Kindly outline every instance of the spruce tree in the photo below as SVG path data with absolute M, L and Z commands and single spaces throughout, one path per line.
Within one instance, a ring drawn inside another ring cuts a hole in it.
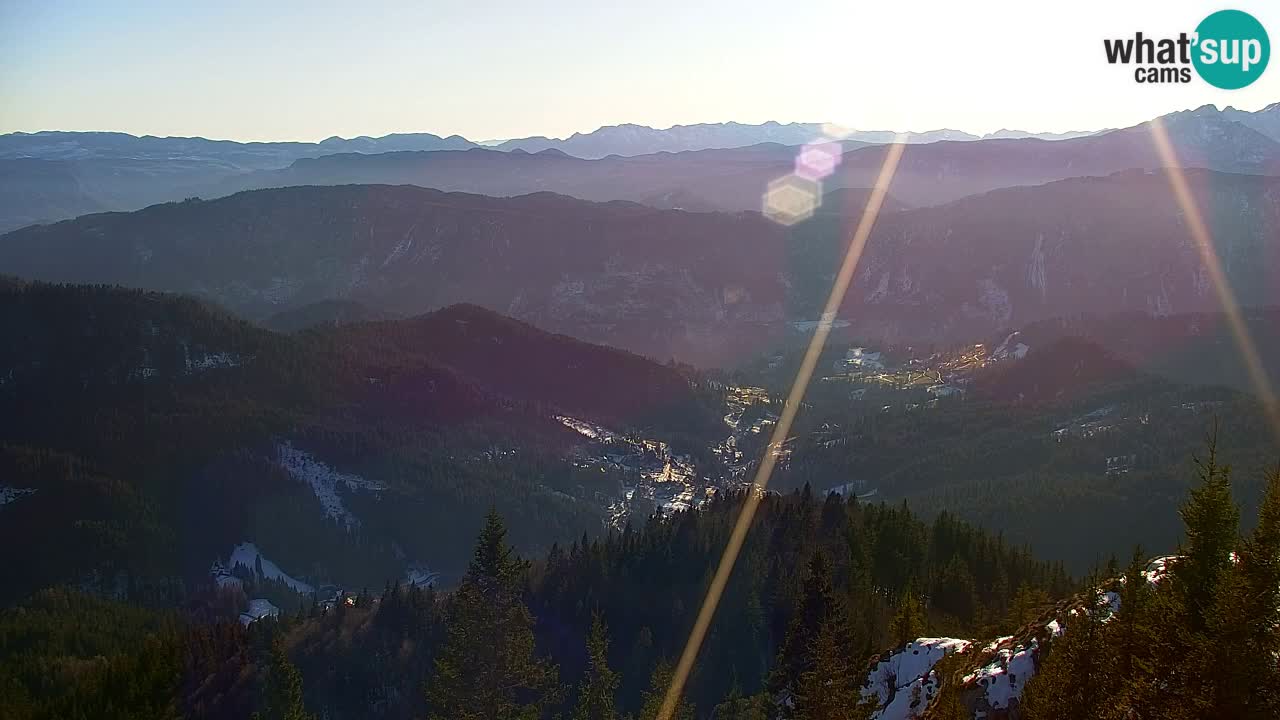
M 833 620 L 837 602 L 832 585 L 830 565 L 825 555 L 819 551 L 813 555 L 808 565 L 802 591 L 792 615 L 783 643 L 768 681 L 768 688 L 770 692 L 785 698 L 795 693 L 802 674 L 809 669 L 811 662 L 810 650 L 823 624 Z
M 555 667 L 535 654 L 532 615 L 521 600 L 521 583 L 526 567 L 505 541 L 506 530 L 500 517 L 492 510 L 480 535 L 472 561 L 457 591 L 447 604 L 447 637 L 435 662 L 435 671 L 426 688 L 433 720 L 533 720 L 542 716 L 545 708 L 555 701 Z
M 1105 655 L 1102 635 L 1104 628 L 1095 608 L 1086 608 L 1081 612 L 1067 617 L 1063 625 L 1063 633 L 1048 644 L 1046 658 L 1025 688 L 1020 701 L 1021 715 L 1024 720 L 1060 720 L 1064 718 L 1099 718 L 1106 707 L 1105 676 L 1110 670 L 1101 660 Z
M 660 661 L 652 672 L 649 687 L 644 693 L 642 707 L 638 720 L 658 720 L 666 694 L 671 686 L 674 674 L 671 664 L 666 661 Z M 682 696 L 677 701 L 670 715 L 660 720 L 694 720 L 694 709 Z
M 615 695 L 619 682 L 618 675 L 608 667 L 607 660 L 608 639 L 607 629 L 598 613 L 593 616 L 593 621 L 587 643 L 588 661 L 589 665 L 582 686 L 579 691 L 578 701 L 573 716 L 573 720 L 612 720 L 616 719 Z
M 278 636 L 272 639 L 263 695 L 263 708 L 254 714 L 254 720 L 310 720 L 314 717 L 306 712 L 303 699 L 301 674 L 289 659 L 286 653 L 281 639 Z
M 896 646 L 902 646 L 922 636 L 926 630 L 926 624 L 923 606 L 913 587 L 909 586 L 900 599 L 897 609 L 891 623 L 891 635 Z
M 746 697 L 742 696 L 739 688 L 735 685 L 732 689 L 727 699 L 715 708 L 713 716 L 717 720 L 773 720 L 775 707 L 770 697 L 766 693 L 762 693 Z
M 1280 665 L 1259 659 L 1280 657 L 1280 468 L 1270 474 L 1255 530 L 1241 545 L 1238 562 L 1231 568 L 1228 577 L 1218 588 L 1218 606 L 1210 623 L 1216 670 L 1211 676 L 1215 681 L 1214 706 L 1226 716 L 1248 719 L 1280 717 Z
M 1199 482 L 1181 508 L 1180 513 L 1185 525 L 1186 545 L 1181 557 L 1173 565 L 1172 576 L 1184 600 L 1193 631 L 1203 630 L 1214 603 L 1218 584 L 1231 566 L 1231 554 L 1237 549 L 1239 512 L 1231 496 L 1230 467 L 1219 464 L 1217 456 L 1217 428 L 1209 437 L 1206 458 L 1195 460 Z
M 1105 650 L 1100 662 L 1113 669 L 1101 679 L 1110 699 L 1107 717 L 1124 718 L 1135 709 L 1149 703 L 1148 698 L 1160 689 L 1155 680 L 1155 667 L 1158 660 L 1153 653 L 1160 644 L 1158 623 L 1162 620 L 1152 614 L 1154 592 L 1144 573 L 1147 563 L 1141 547 L 1135 547 L 1119 591 L 1120 607 L 1104 631 Z
M 856 720 L 870 717 L 874 706 L 863 702 L 861 690 L 863 678 L 849 658 L 849 649 L 842 640 L 840 632 L 835 622 L 824 622 L 821 627 L 810 649 L 811 660 L 808 668 L 801 675 L 794 699 L 793 716 L 799 720 Z

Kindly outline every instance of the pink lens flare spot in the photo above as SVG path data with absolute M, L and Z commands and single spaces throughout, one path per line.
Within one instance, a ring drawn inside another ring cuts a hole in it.
M 766 217 L 782 225 L 792 225 L 811 217 L 821 202 L 821 182 L 794 174 L 782 177 L 770 182 L 763 197 L 763 212 Z
M 840 162 L 842 150 L 840 143 L 827 141 L 810 143 L 803 146 L 796 160 L 796 174 L 802 177 L 813 180 L 820 180 L 832 174 Z

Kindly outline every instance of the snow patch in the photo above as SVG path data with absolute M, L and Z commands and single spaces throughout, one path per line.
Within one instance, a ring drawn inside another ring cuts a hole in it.
M 249 606 L 247 611 L 241 614 L 239 618 L 242 625 L 247 626 L 253 622 L 268 617 L 278 617 L 280 613 L 280 609 L 268 600 L 260 598 L 249 601 Z
M 606 443 L 622 442 L 623 438 L 619 435 L 598 425 L 567 416 L 555 416 L 555 419 L 567 427 L 588 438 Z
M 210 353 L 194 358 L 188 354 L 186 361 L 186 369 L 188 373 L 204 371 L 209 369 L 237 367 L 241 365 L 242 361 L 238 355 L 225 352 Z
M 1154 558 L 1149 562 L 1143 574 L 1149 583 L 1153 584 L 1157 584 L 1166 577 L 1169 570 L 1169 563 L 1177 559 L 1177 555 L 1168 555 Z
M 1010 635 L 1011 636 L 1001 636 L 992 641 L 985 646 L 982 651 L 985 654 L 994 652 L 1002 645 L 1012 640 L 1014 636 Z
M 424 587 L 435 584 L 439 577 L 439 573 L 432 571 L 424 565 L 416 563 L 408 565 L 405 576 L 405 581 L 407 585 Z
M 309 485 L 321 503 L 327 516 L 339 520 L 349 530 L 360 526 L 359 520 L 346 508 L 338 488 L 343 486 L 348 491 L 381 491 L 386 488 L 378 483 L 366 480 L 357 475 L 342 473 L 319 461 L 309 454 L 295 448 L 288 442 L 277 445 L 277 461 L 292 477 Z
M 383 261 L 382 267 L 386 268 L 406 254 L 412 247 L 414 242 L 413 235 L 418 223 L 414 223 L 402 238 Z
M 4 486 L 0 486 L 0 507 L 12 502 L 23 496 L 32 494 L 36 492 L 36 488 L 19 488 Z
M 1009 334 L 996 349 L 994 349 L 988 359 L 992 361 L 997 361 L 1009 359 L 1021 359 L 1025 357 L 1029 350 L 1029 346 L 1019 341 L 1015 341 L 1021 333 L 1016 331 Z
M 880 708 L 874 716 L 878 720 L 906 720 L 916 717 L 926 709 L 937 689 L 938 683 L 933 666 L 949 653 L 966 651 L 971 645 L 971 641 L 953 638 L 919 638 L 879 662 L 870 672 L 862 691 L 863 697 L 867 699 L 875 698 Z
M 315 589 L 308 584 L 292 577 L 261 553 L 253 542 L 244 542 L 234 546 L 228 564 L 232 569 L 237 565 L 243 565 L 251 570 L 255 569 L 259 558 L 261 561 L 262 573 L 264 577 L 282 582 L 290 587 L 296 592 L 303 594 L 311 594 Z M 218 573 L 218 569 L 215 565 L 215 577 Z
M 1034 639 L 1023 645 L 1003 648 L 997 652 L 994 659 L 964 679 L 965 684 L 973 683 L 982 688 L 988 705 L 992 710 L 1007 710 L 1013 700 L 1019 698 L 1022 690 L 1035 672 L 1035 655 L 1038 649 L 1038 644 Z

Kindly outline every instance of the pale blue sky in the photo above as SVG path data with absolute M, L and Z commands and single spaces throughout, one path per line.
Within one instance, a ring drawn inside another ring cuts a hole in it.
M 1159 113 L 1209 103 L 1255 109 L 1280 99 L 1280 67 L 1271 67 L 1255 85 L 1240 91 L 1216 91 L 1205 84 L 1138 86 L 1125 69 L 1105 65 L 1102 37 L 1189 31 L 1209 12 L 1229 6 L 1250 11 L 1280 38 L 1280 4 L 1274 2 L 1080 1 L 1046 13 L 1025 0 L 983 3 L 738 0 L 676 0 L 539 2 L 426 0 L 154 2 L 0 0 L 0 131 L 104 130 L 251 140 L 300 139 L 423 131 L 482 139 L 541 134 L 559 136 L 626 121 L 658 126 L 695 122 L 830 121 L 861 129 L 1065 130 L 1134 124 Z

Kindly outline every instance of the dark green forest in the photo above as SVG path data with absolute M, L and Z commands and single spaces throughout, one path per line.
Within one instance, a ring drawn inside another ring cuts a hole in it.
M 273 708 L 262 717 L 297 717 L 275 713 L 281 672 L 302 688 L 294 700 L 329 717 L 542 717 L 595 701 L 642 718 L 654 685 L 679 652 L 745 495 L 721 498 L 705 510 L 653 517 L 641 527 L 552 548 L 535 562 L 524 560 L 511 548 L 503 519 L 490 513 L 461 584 L 449 592 L 390 585 L 325 610 L 312 603 L 241 629 L 232 599 L 210 594 L 165 598 L 161 588 L 138 589 L 115 601 L 68 589 L 43 591 L 7 613 L 0 640 L 6 684 L 13 718 L 74 716 L 68 708 L 119 707 L 118 717 L 157 716 L 228 717 L 249 708 Z M 928 524 L 902 508 L 817 498 L 806 490 L 765 497 L 687 689 L 688 712 L 704 716 L 728 697 L 800 690 L 810 647 L 828 622 L 838 622 L 842 656 L 854 673 L 877 651 L 927 632 L 974 634 L 1004 630 L 1013 603 L 1061 597 L 1074 586 L 1063 571 L 945 515 Z M 150 671 L 123 685 L 113 680 L 113 667 L 126 674 L 141 666 Z M 608 686 L 595 697 L 578 680 L 585 677 Z
M 0 622 L 0 675 L 5 718 L 247 717 L 276 718 L 654 718 L 698 606 L 745 495 L 720 498 L 703 510 L 653 517 L 642 527 L 570 544 L 529 562 L 511 547 L 502 517 L 490 512 L 461 583 L 449 592 L 389 585 L 326 609 L 314 604 L 242 628 L 227 597 L 167 597 L 157 588 L 113 601 L 71 589 L 47 589 L 7 611 Z M 1160 578 L 1145 576 L 1146 556 L 1136 549 L 1128 568 L 1106 567 L 1080 581 L 944 514 L 927 524 L 905 509 L 796 492 L 765 497 L 674 717 L 849 719 L 872 716 L 861 687 L 879 652 L 922 636 L 991 637 L 1029 632 L 1050 617 L 1062 620 L 1062 635 L 1047 640 L 1018 709 L 1023 718 L 1274 718 L 1280 672 L 1272 659 L 1280 645 L 1280 471 L 1271 474 L 1254 531 L 1238 533 L 1239 509 L 1230 497 L 1231 472 L 1211 445 L 1181 512 L 1187 541 Z M 972 653 L 957 653 L 937 665 L 943 688 L 928 717 L 972 717 L 962 676 Z M 1120 604 L 1110 611 L 1087 601 L 1105 587 L 1115 590 Z

